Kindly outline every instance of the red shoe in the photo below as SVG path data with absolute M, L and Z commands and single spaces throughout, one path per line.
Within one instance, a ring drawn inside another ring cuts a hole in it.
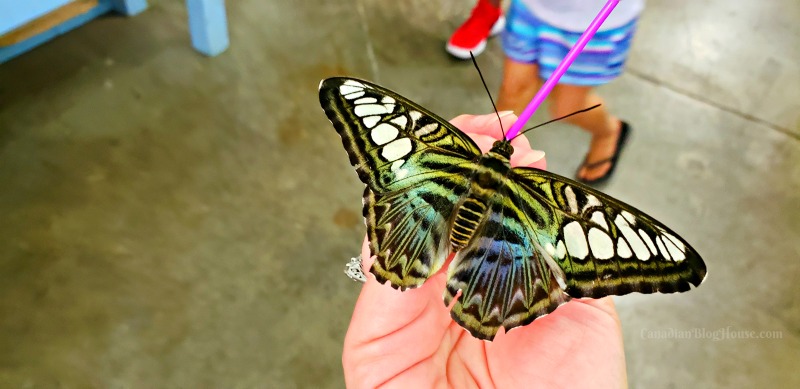
M 468 19 L 457 29 L 451 37 L 446 46 L 446 51 L 455 57 L 462 59 L 470 59 L 470 51 L 476 56 L 485 50 L 487 38 L 502 31 L 505 21 L 500 8 L 496 8 L 486 0 L 479 0 Z

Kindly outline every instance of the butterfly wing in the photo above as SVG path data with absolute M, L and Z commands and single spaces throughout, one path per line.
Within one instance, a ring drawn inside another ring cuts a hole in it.
M 455 257 L 448 270 L 448 278 L 444 301 L 448 306 L 460 290 L 461 294 L 450 312 L 453 319 L 478 339 L 492 340 L 501 326 L 507 330 L 530 323 L 535 319 L 549 313 L 571 299 L 564 291 L 564 272 L 553 260 L 542 255 L 543 250 L 539 247 L 536 231 L 531 228 L 523 207 L 509 200 L 507 190 L 500 190 L 486 206 L 487 215 L 476 228 L 472 239 Z
M 457 254 L 449 270 L 445 300 L 448 305 L 460 290 L 461 294 L 450 315 L 477 338 L 491 340 L 500 328 L 510 329 L 528 324 L 537 318 L 549 313 L 571 298 L 600 297 L 638 292 L 645 293 L 667 293 L 687 291 L 691 285 L 699 285 L 705 277 L 706 267 L 698 253 L 681 238 L 661 223 L 636 209 L 589 187 L 557 175 L 533 168 L 514 168 L 487 208 L 488 216 L 476 229 L 473 240 Z
M 699 254 L 684 240 L 663 224 L 633 207 L 582 184 L 542 170 L 518 167 L 513 169 L 510 178 L 513 182 L 508 200 L 520 205 L 522 212 L 528 215 L 540 215 L 542 220 L 531 220 L 528 224 L 536 227 L 539 246 L 543 248 L 542 255 L 552 258 L 565 273 L 566 293 L 575 298 L 587 297 L 597 298 L 609 295 L 624 295 L 632 292 L 649 293 L 671 293 L 688 291 L 692 285 L 698 286 L 706 276 L 706 267 Z
M 425 181 L 439 178 L 444 174 L 456 174 L 474 168 L 474 160 L 482 154 L 477 145 L 465 134 L 448 122 L 413 102 L 389 90 L 366 81 L 349 78 L 328 78 L 321 83 L 319 92 L 321 105 L 340 136 L 360 179 L 372 190 L 379 193 L 402 190 Z
M 366 81 L 347 78 L 330 78 L 321 83 L 319 92 L 321 105 L 340 136 L 359 177 L 366 185 L 363 210 L 367 227 L 371 253 L 377 258 L 371 270 L 380 282 L 390 281 L 393 286 L 402 289 L 419 286 L 431 275 L 440 269 L 450 251 L 448 239 L 449 221 L 456 205 L 469 186 L 469 178 L 481 151 L 471 139 L 448 122 L 396 93 Z

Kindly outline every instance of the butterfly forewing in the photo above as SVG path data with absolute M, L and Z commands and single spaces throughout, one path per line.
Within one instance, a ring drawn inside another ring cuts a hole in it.
M 346 78 L 331 78 L 323 81 L 320 86 L 320 103 L 342 139 L 345 147 L 362 181 L 377 192 L 404 190 L 416 184 L 441 177 L 443 173 L 461 175 L 463 180 L 468 179 L 462 175 L 474 166 L 474 160 L 480 156 L 480 150 L 471 139 L 446 121 L 416 104 L 386 89 L 366 81 Z
M 698 253 L 681 238 L 661 223 L 633 207 L 582 184 L 545 171 L 529 168 L 513 168 L 511 179 L 520 189 L 514 192 L 512 201 L 526 208 L 525 213 L 548 214 L 548 224 L 539 228 L 548 233 L 538 234 L 540 244 L 546 254 L 558 263 L 566 275 L 566 292 L 573 297 L 600 297 L 610 295 L 622 295 L 633 292 L 648 293 L 668 293 L 688 291 L 691 285 L 699 286 L 706 274 L 706 267 Z

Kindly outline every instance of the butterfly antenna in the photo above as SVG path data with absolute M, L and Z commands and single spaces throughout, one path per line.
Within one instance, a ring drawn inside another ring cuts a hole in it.
M 497 117 L 500 124 L 501 130 L 503 137 L 502 139 L 505 139 L 505 133 L 500 116 L 494 101 L 480 69 L 471 50 L 470 52 L 470 56 L 473 63 L 477 71 L 490 100 Z
M 596 105 L 574 112 L 558 118 L 552 119 L 543 123 L 539 124 L 520 132 L 515 138 L 527 132 L 532 130 L 554 122 L 562 120 L 572 116 L 592 110 L 601 106 L 603 104 L 596 104 Z

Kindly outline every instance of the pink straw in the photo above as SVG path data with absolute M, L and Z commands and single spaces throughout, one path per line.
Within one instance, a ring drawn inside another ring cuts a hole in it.
M 529 119 L 535 112 L 575 59 L 582 51 L 586 45 L 619 2 L 621 0 L 608 0 L 604 6 L 575 44 L 544 84 L 518 118 L 518 120 L 510 127 L 505 139 L 509 140 L 516 136 Z

